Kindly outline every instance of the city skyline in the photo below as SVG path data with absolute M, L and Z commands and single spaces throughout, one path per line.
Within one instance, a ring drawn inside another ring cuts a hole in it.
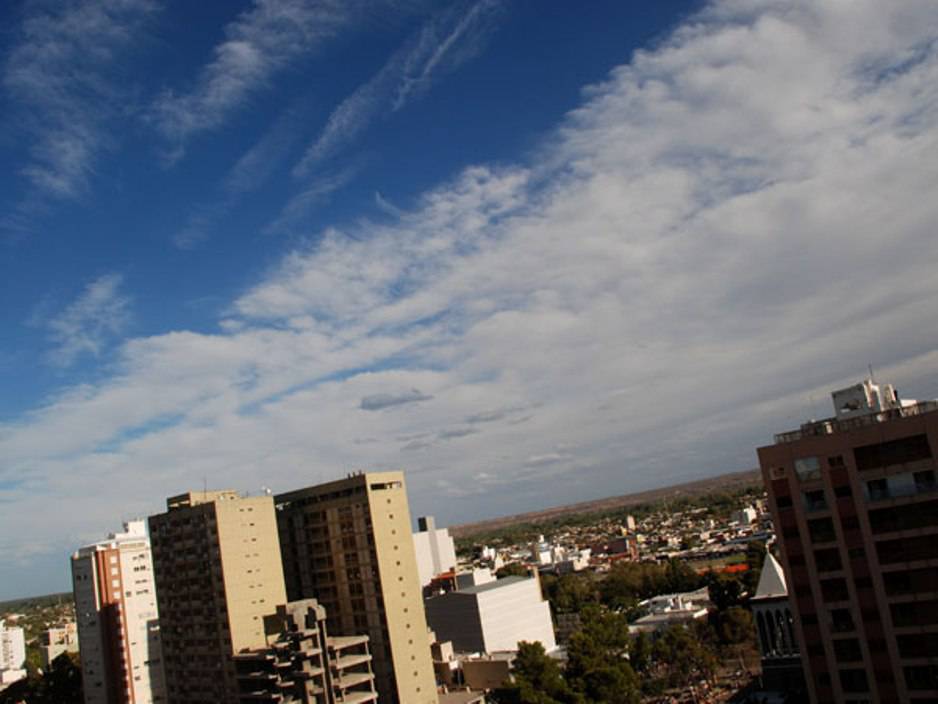
M 0 407 L 0 599 L 66 589 L 69 553 L 122 520 L 154 514 L 164 497 L 203 486 L 278 493 L 367 470 L 405 469 L 413 515 L 434 514 L 443 525 L 644 489 L 758 465 L 755 453 L 775 429 L 830 415 L 826 393 L 864 377 L 867 365 L 917 399 L 938 398 L 938 333 L 934 330 L 938 145 L 938 10 L 932 3 L 678 2 L 637 9 L 602 3 L 589 13 L 497 2 L 364 4 L 276 0 L 210 5 L 198 16 L 155 0 L 89 1 L 59 6 L 24 3 L 0 11 L 10 31 L 0 41 L 6 173 L 0 175 L 5 300 L 0 370 L 7 391 Z

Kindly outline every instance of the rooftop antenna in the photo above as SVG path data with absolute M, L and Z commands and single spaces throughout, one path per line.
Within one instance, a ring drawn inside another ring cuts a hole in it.
M 203 476 L 203 501 L 207 501 L 207 480 L 206 476 Z
M 874 375 L 872 364 L 868 364 L 869 376 L 871 383 L 875 384 L 875 380 Z

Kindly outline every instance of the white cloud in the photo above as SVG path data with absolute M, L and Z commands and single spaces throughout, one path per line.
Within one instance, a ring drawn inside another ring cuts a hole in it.
M 80 3 L 33 3 L 27 5 L 22 23 L 16 33 L 16 40 L 3 67 L 3 86 L 29 117 L 19 122 L 32 134 L 31 161 L 22 171 L 38 194 L 73 199 L 85 190 L 98 153 L 110 143 L 103 127 L 120 105 L 119 62 L 123 54 L 132 47 L 143 22 L 155 12 L 158 4 L 153 0 L 90 0 Z
M 130 298 L 122 291 L 123 277 L 117 274 L 106 274 L 88 284 L 79 296 L 59 313 L 41 322 L 47 330 L 49 338 L 55 347 L 48 355 L 49 362 L 57 366 L 69 366 L 80 356 L 84 354 L 99 356 L 105 344 L 123 331 L 130 318 Z
M 71 536 L 111 529 L 121 513 L 158 511 L 161 499 L 207 479 L 212 485 L 281 490 L 334 477 L 352 467 L 406 467 L 415 513 L 433 512 L 446 522 L 630 491 L 756 464 L 754 447 L 815 413 L 813 399 L 862 375 L 869 361 L 907 396 L 938 396 L 934 222 L 938 219 L 938 48 L 929 42 L 938 11 L 932 3 L 725 1 L 704 10 L 651 51 L 641 52 L 595 87 L 527 163 L 505 167 L 473 166 L 429 193 L 390 224 L 359 222 L 298 248 L 231 304 L 217 334 L 181 332 L 127 341 L 114 371 L 99 383 L 68 390 L 27 416 L 0 427 L 1 482 L 13 476 L 43 485 L 43 495 L 24 493 L 0 519 L 0 533 L 32 534 L 38 543 L 70 544 Z M 384 412 L 362 412 L 362 400 L 413 389 L 429 399 Z M 61 497 L 64 515 L 49 523 L 43 509 Z
M 153 104 L 153 119 L 164 136 L 180 148 L 193 135 L 216 127 L 268 85 L 274 76 L 299 57 L 316 50 L 355 24 L 368 4 L 352 0 L 255 0 L 252 8 L 242 13 L 225 27 L 225 39 L 214 47 L 212 59 L 201 70 L 191 89 L 181 94 L 167 89 Z

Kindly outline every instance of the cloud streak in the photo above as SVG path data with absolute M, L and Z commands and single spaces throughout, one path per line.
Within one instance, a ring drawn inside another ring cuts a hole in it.
M 106 274 L 89 283 L 78 297 L 60 312 L 42 322 L 54 347 L 48 356 L 48 361 L 55 366 L 64 367 L 72 365 L 80 356 L 88 354 L 96 357 L 100 355 L 105 345 L 124 330 L 130 319 L 130 298 L 123 291 L 123 277 L 118 274 Z
M 370 80 L 358 88 L 332 112 L 319 136 L 307 149 L 303 157 L 293 169 L 296 177 L 307 175 L 315 165 L 333 155 L 353 140 L 369 126 L 385 105 L 395 112 L 427 90 L 441 76 L 456 69 L 479 52 L 501 11 L 501 3 L 497 0 L 478 0 L 471 4 L 462 3 L 439 13 L 428 21 L 386 63 Z
M 186 142 L 194 135 L 217 127 L 270 84 L 275 76 L 300 57 L 316 51 L 354 25 L 361 15 L 364 4 L 355 0 L 255 0 L 252 8 L 244 12 L 226 26 L 224 40 L 214 47 L 211 60 L 203 66 L 192 88 L 182 92 L 166 89 L 152 105 L 152 118 L 159 131 L 176 149 L 175 157 L 179 156 Z

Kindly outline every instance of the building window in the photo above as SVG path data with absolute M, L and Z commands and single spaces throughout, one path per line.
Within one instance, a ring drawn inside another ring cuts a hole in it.
M 917 493 L 934 491 L 936 488 L 936 478 L 934 470 L 924 470 L 924 471 L 913 472 L 913 479 Z
M 839 578 L 821 580 L 820 583 L 823 600 L 827 602 L 848 601 L 849 595 L 846 580 Z
M 840 609 L 833 609 L 830 611 L 831 623 L 831 630 L 838 633 L 845 632 L 849 632 L 855 630 L 853 619 L 849 609 L 842 608 Z
M 926 435 L 921 434 L 901 439 L 854 448 L 854 455 L 858 471 L 864 471 L 894 465 L 928 459 L 933 456 Z
M 922 665 L 920 666 L 912 666 L 903 668 L 904 675 L 908 689 L 913 691 L 922 690 L 933 690 L 938 689 L 938 666 L 932 665 Z
M 844 692 L 869 692 L 869 686 L 865 670 L 861 669 L 850 669 L 848 670 L 841 670 L 839 674 L 840 678 L 841 686 Z
M 845 663 L 860 662 L 863 658 L 859 640 L 854 638 L 849 639 L 838 639 L 833 641 L 835 657 L 838 663 Z
M 815 550 L 814 555 L 815 561 L 818 571 L 823 572 L 835 571 L 842 569 L 842 563 L 838 548 L 827 548 L 829 549 Z
M 823 489 L 815 490 L 803 492 L 803 499 L 806 512 L 812 512 L 826 510 L 828 507 L 825 495 Z
M 808 481 L 820 478 L 821 474 L 820 469 L 820 463 L 818 457 L 808 457 L 795 460 L 794 466 L 796 474 L 800 481 Z
M 812 543 L 817 543 L 832 542 L 836 540 L 836 535 L 833 522 L 831 518 L 819 518 L 807 522 L 810 537 Z

